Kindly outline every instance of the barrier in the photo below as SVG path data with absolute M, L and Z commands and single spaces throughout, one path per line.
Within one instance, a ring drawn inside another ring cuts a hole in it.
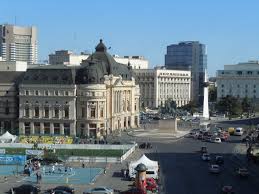
M 136 143 L 135 145 L 131 145 L 131 148 L 126 151 L 121 157 L 84 157 L 72 156 L 67 159 L 67 161 L 72 162 L 77 162 L 94 163 L 120 163 L 126 159 L 130 154 L 134 152 L 137 145 Z M 123 146 L 122 144 L 121 146 Z M 128 144 L 127 146 L 129 146 Z
M 127 150 L 131 148 L 134 144 L 115 145 L 104 144 L 38 144 L 38 148 L 42 148 L 61 149 L 90 149 L 115 150 Z M 34 144 L 15 143 L 0 143 L 0 148 L 26 148 L 30 149 L 33 148 Z
M 26 161 L 26 156 L 24 155 L 0 155 L 0 164 L 11 165 L 24 165 Z

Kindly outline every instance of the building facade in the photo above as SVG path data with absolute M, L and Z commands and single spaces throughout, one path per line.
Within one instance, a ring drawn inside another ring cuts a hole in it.
M 140 87 L 141 99 L 140 99 L 142 107 L 157 108 L 160 106 L 164 106 L 167 100 L 171 99 L 175 101 L 178 107 L 180 107 L 189 103 L 191 98 L 191 71 L 175 70 L 169 70 L 165 68 L 156 68 L 154 69 L 138 69 L 134 70 L 136 80 Z
M 0 56 L 2 56 L 3 60 L 6 61 L 21 61 L 28 62 L 28 64 L 30 64 L 37 63 L 38 57 L 37 35 L 37 31 L 36 27 L 25 27 L 10 25 L 6 24 L 8 25 L 0 25 Z
M 229 95 L 239 98 L 243 98 L 247 97 L 251 99 L 253 102 L 258 103 L 259 101 L 259 62 L 257 61 L 249 61 L 249 62 L 234 64 L 236 65 L 226 65 L 224 66 L 224 70 L 218 70 L 217 73 L 216 81 L 217 87 L 217 98 L 218 100 L 223 97 L 225 97 Z
M 8 131 L 13 134 L 18 134 L 18 114 L 19 110 L 18 101 L 18 84 L 23 76 L 24 72 L 4 71 L 0 71 L 0 134 L 2 134 Z
M 185 42 L 181 42 L 178 44 L 174 44 L 167 46 L 167 53 L 165 56 L 165 64 L 166 68 L 170 69 L 181 70 L 190 70 L 192 75 L 191 98 L 194 102 L 199 103 L 201 103 L 203 99 L 203 86 L 205 71 L 206 68 L 207 70 L 207 58 L 206 49 L 205 45 L 200 43 L 197 41 L 187 41 Z
M 89 54 L 83 53 L 82 53 L 79 55 L 67 50 L 57 50 L 59 51 L 55 51 L 55 53 L 49 55 L 49 64 L 56 65 L 60 64 L 69 65 L 80 65 L 84 59 L 85 61 L 89 56 Z
M 88 59 L 83 61 L 80 66 L 50 65 L 27 70 L 19 86 L 19 129 L 20 134 L 55 135 L 64 135 L 79 136 L 96 137 L 105 136 L 115 130 L 120 130 L 126 128 L 133 128 L 139 126 L 139 88 L 132 76 L 132 72 L 131 67 L 117 63 L 112 56 L 108 54 L 105 46 L 101 41 L 96 47 L 96 52 L 91 55 Z
M 18 71 L 25 72 L 27 69 L 27 62 L 19 61 L 0 61 L 0 71 Z
M 149 62 L 142 56 L 128 56 L 120 57 L 117 55 L 112 56 L 114 57 L 115 61 L 122 64 L 127 65 L 129 64 L 133 69 L 148 69 Z

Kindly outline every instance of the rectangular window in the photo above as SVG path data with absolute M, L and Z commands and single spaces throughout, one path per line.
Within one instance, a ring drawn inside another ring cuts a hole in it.
M 64 135 L 69 136 L 70 134 L 70 124 L 68 123 L 64 123 Z
M 103 118 L 104 116 L 104 108 L 101 108 L 100 113 L 100 117 Z
M 45 118 L 49 118 L 49 107 L 44 107 L 44 116 Z
M 10 112 L 9 107 L 5 107 L 5 113 L 7 116 Z
M 29 95 L 29 91 L 27 89 L 25 92 L 25 95 Z
M 28 118 L 29 118 L 30 114 L 29 116 L 29 106 L 26 106 L 25 109 L 25 117 Z
M 49 95 L 49 91 L 45 91 L 45 96 L 48 96 Z
M 69 96 L 69 92 L 67 91 L 65 91 L 65 96 Z
M 55 118 L 59 118 L 59 109 L 60 108 L 56 107 L 54 109 L 54 116 Z
M 39 118 L 39 107 L 35 107 L 34 114 L 34 116 L 35 118 Z
M 54 92 L 56 97 L 57 96 L 59 95 L 59 92 L 57 90 Z
M 44 123 L 44 134 L 50 134 L 50 123 Z
M 83 106 L 81 110 L 82 111 L 81 114 L 83 119 L 85 116 L 85 108 Z
M 34 124 L 34 133 L 36 134 L 40 134 L 40 124 L 41 123 L 37 122 L 35 123 Z
M 25 135 L 30 135 L 30 123 L 28 122 L 26 122 L 24 123 L 25 127 Z
M 65 107 L 64 112 L 64 116 L 65 118 L 69 118 L 69 107 Z
M 39 91 L 37 89 L 35 92 L 36 97 L 37 96 L 39 95 Z
M 54 135 L 59 135 L 60 133 L 60 124 L 58 123 L 54 123 Z
M 91 108 L 91 116 L 90 114 L 91 118 L 95 118 L 95 108 Z
M 94 124 L 90 123 L 89 126 L 89 128 L 94 129 L 96 129 L 96 124 Z

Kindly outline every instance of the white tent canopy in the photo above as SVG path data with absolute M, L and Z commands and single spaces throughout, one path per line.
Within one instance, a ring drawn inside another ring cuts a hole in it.
M 1 136 L 0 137 L 0 142 L 3 143 L 7 143 L 14 142 L 16 140 L 17 136 L 11 134 L 7 131 Z
M 149 171 L 150 172 L 154 172 L 155 176 L 158 176 L 158 168 L 159 170 L 158 162 L 156 161 L 151 160 L 144 155 L 146 154 L 143 154 L 142 157 L 135 161 L 130 162 L 129 165 L 129 176 L 131 177 L 135 177 L 135 168 L 136 168 L 138 164 L 142 163 L 143 164 L 147 167 L 147 175 Z

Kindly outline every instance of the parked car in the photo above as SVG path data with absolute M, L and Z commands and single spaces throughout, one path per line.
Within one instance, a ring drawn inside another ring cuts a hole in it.
M 56 190 L 52 191 L 46 193 L 48 194 L 70 194 L 70 193 L 63 190 Z
M 140 149 L 151 149 L 152 147 L 151 143 L 141 143 L 139 146 Z
M 241 136 L 242 136 L 244 132 L 243 133 L 243 128 L 239 127 L 237 127 L 234 132 L 234 135 Z
M 95 187 L 97 188 L 90 189 L 86 191 L 83 192 L 83 194 L 114 194 L 114 190 L 110 188 L 106 187 Z
M 237 175 L 239 175 L 241 177 L 248 177 L 249 175 L 249 171 L 245 168 L 238 168 L 237 171 Z
M 229 185 L 225 186 L 223 186 L 221 190 L 221 194 L 235 194 L 233 187 Z
M 221 138 L 217 137 L 212 137 L 211 140 L 211 142 L 216 143 L 221 143 Z
M 210 161 L 211 159 L 209 154 L 208 153 L 204 153 L 201 158 L 202 158 L 203 161 Z
M 207 153 L 207 147 L 203 146 L 202 148 L 201 146 L 201 153 Z
M 216 164 L 220 165 L 224 164 L 224 160 L 223 156 L 217 155 L 215 158 L 215 160 Z
M 220 173 L 220 169 L 219 165 L 215 164 L 212 164 L 209 168 L 209 172 L 217 174 Z
M 49 189 L 48 192 L 63 191 L 64 191 L 70 194 L 74 194 L 75 192 L 74 188 L 73 188 L 66 186 L 58 186 L 52 189 Z
M 23 184 L 23 185 L 16 187 L 10 189 L 10 193 L 12 193 L 12 191 L 16 194 L 36 194 L 40 193 L 40 191 L 39 187 L 38 187 L 34 185 L 27 184 Z

